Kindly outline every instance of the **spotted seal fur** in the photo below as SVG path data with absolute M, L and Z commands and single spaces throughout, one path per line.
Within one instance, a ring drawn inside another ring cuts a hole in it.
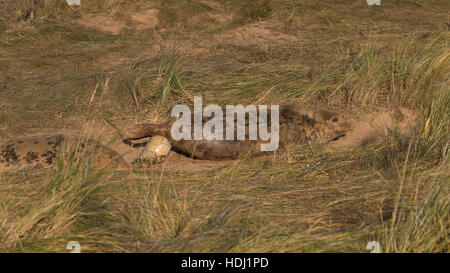
M 119 169 L 125 169 L 129 167 L 122 157 L 116 152 L 110 148 L 101 144 L 94 140 L 90 139 L 83 139 L 78 136 L 66 134 L 46 134 L 42 135 L 26 136 L 10 140 L 0 146 L 0 171 L 16 168 L 35 167 L 45 167 L 53 164 L 59 152 L 64 150 L 78 147 L 77 151 L 80 151 L 88 146 L 87 152 L 92 152 L 92 160 L 94 168 L 103 168 L 111 165 Z
M 344 136 L 351 128 L 350 123 L 344 120 L 342 116 L 333 111 L 322 109 L 314 110 L 302 104 L 287 104 L 283 105 L 279 105 L 279 128 L 280 146 L 284 146 L 292 143 L 304 143 L 311 140 L 326 141 L 331 141 L 336 140 Z M 260 152 L 260 146 L 262 142 L 259 140 L 248 140 L 248 117 L 246 117 L 246 140 L 184 140 L 174 141 L 171 135 L 171 126 L 177 119 L 172 119 L 166 122 L 159 124 L 144 123 L 136 125 L 127 130 L 124 143 L 133 146 L 140 145 L 133 142 L 136 140 L 156 135 L 160 135 L 170 140 L 174 150 L 197 159 L 219 160 L 230 159 L 234 159 L 245 153 L 256 155 L 265 154 Z M 203 125 L 209 118 L 203 118 Z M 270 118 L 268 119 L 268 126 L 270 130 Z M 267 110 L 269 118 L 270 116 L 270 108 Z M 235 136 L 236 134 L 236 119 L 235 121 Z M 225 110 L 224 115 L 225 121 Z

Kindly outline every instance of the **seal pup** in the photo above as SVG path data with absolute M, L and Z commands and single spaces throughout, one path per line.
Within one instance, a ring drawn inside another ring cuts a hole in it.
M 267 143 L 260 140 L 249 140 L 249 122 L 248 115 L 246 115 L 245 124 L 245 140 L 224 140 L 204 140 L 174 140 L 172 137 L 171 128 L 176 120 L 174 118 L 166 122 L 158 124 L 146 123 L 136 125 L 126 131 L 126 136 L 123 141 L 126 144 L 137 147 L 143 144 L 135 144 L 133 141 L 157 135 L 163 136 L 169 140 L 174 150 L 178 152 L 197 159 L 219 160 L 234 159 L 245 153 L 249 153 L 256 156 L 266 154 L 269 152 L 261 152 L 260 148 L 262 143 Z M 351 128 L 350 123 L 344 120 L 342 116 L 333 111 L 322 109 L 314 110 L 302 104 L 285 104 L 279 106 L 279 141 L 281 146 L 315 140 L 323 142 L 335 141 L 344 136 Z M 207 118 L 203 117 L 203 124 L 213 117 Z M 271 117 L 270 107 L 267 111 L 267 116 Z M 236 137 L 236 117 L 234 120 L 235 135 Z M 269 130 L 271 126 L 269 117 L 267 123 Z M 191 132 L 193 132 L 193 124 L 191 123 Z M 224 115 L 223 120 L 225 120 L 225 111 L 223 111 Z M 259 112 L 257 121 L 259 121 Z M 191 119 L 193 121 L 193 113 Z

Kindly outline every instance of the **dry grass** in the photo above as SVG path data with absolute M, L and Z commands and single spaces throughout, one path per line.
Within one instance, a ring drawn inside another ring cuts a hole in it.
M 387 131 L 381 143 L 344 151 L 322 144 L 300 145 L 281 150 L 269 160 L 244 157 L 229 165 L 217 169 L 190 173 L 152 167 L 128 172 L 95 171 L 90 168 L 89 156 L 70 154 L 50 169 L 13 171 L 0 174 L 0 252 L 64 252 L 67 242 L 77 240 L 85 252 L 127 252 L 144 251 L 167 252 L 366 252 L 367 241 L 379 241 L 384 252 L 449 252 L 449 171 L 448 147 L 450 102 L 449 81 L 450 64 L 447 1 L 397 1 L 370 8 L 362 1 L 143 1 L 88 1 L 80 8 L 71 9 L 61 1 L 23 1 L 0 4 L 13 15 L 0 18 L 0 59 L 5 65 L 0 68 L 0 136 L 2 140 L 32 132 L 64 129 L 77 131 L 92 118 L 106 120 L 118 128 L 140 121 L 167 117 L 173 105 L 179 103 L 192 104 L 192 95 L 202 95 L 207 103 L 228 104 L 301 102 L 332 107 L 353 116 L 384 109 L 396 111 L 400 122 L 403 116 L 396 109 L 406 107 L 417 113 L 418 121 L 411 135 L 405 137 L 396 130 Z M 76 21 L 88 14 L 112 15 L 127 21 L 129 14 L 157 7 L 159 24 L 156 28 L 140 30 L 126 27 L 117 34 L 78 25 Z M 238 43 L 225 37 L 239 37 Z

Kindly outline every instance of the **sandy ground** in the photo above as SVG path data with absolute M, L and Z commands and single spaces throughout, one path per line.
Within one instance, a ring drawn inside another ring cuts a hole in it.
M 336 146 L 344 148 L 353 148 L 381 142 L 389 130 L 397 130 L 402 134 L 409 135 L 416 121 L 416 115 L 411 111 L 404 108 L 400 108 L 401 117 L 401 121 L 397 122 L 393 117 L 394 113 L 389 112 L 385 109 L 380 109 L 376 112 L 366 114 L 357 119 L 351 120 L 352 128 L 351 132 L 339 140 L 335 142 Z
M 114 34 L 119 34 L 123 29 L 130 28 L 140 30 L 151 28 L 153 28 L 159 24 L 158 16 L 159 12 L 157 9 L 150 9 L 139 12 L 131 14 L 126 14 L 119 17 L 113 17 L 108 14 L 95 13 L 82 16 L 77 22 L 78 23 L 83 26 L 96 29 Z

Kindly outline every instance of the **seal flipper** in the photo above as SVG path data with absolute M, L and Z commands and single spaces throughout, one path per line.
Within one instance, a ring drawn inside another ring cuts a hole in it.
M 172 140 L 171 136 L 170 129 L 171 122 L 165 122 L 167 123 L 158 124 L 144 123 L 136 125 L 126 133 L 126 138 L 124 138 L 123 143 L 133 147 L 138 147 L 145 146 L 146 143 L 133 143 L 132 141 L 156 135 L 162 136 L 166 138 L 170 141 Z

